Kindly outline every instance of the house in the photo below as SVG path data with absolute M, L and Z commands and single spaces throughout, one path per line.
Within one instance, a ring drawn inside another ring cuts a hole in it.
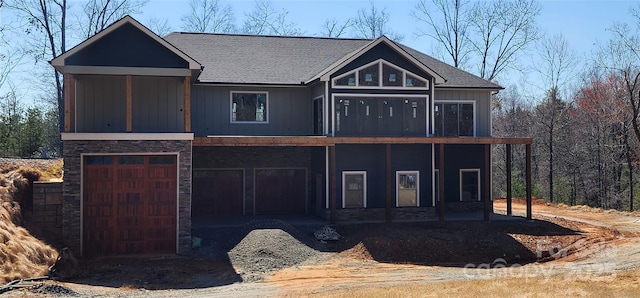
M 446 210 L 484 210 L 486 220 L 491 212 L 491 147 L 500 144 L 525 144 L 530 161 L 531 138 L 494 138 L 491 134 L 491 96 L 503 88 L 382 36 L 375 40 L 184 33 L 172 33 L 162 39 L 128 15 L 50 62 L 64 77 L 65 94 L 64 161 L 64 238 L 70 248 L 86 256 L 128 253 L 181 253 L 191 249 L 191 220 L 230 216 L 293 214 L 313 214 L 334 222 L 350 220 L 397 220 L 438 217 L 444 219 Z

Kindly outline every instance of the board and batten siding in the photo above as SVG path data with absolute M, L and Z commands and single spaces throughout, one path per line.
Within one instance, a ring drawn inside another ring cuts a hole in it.
M 132 79 L 132 130 L 135 132 L 184 132 L 184 79 L 180 77 L 148 77 L 134 76 Z
M 126 100 L 127 96 L 126 85 L 126 76 L 82 75 L 76 77 L 76 132 L 109 133 L 117 133 L 126 132 Z M 184 95 L 183 78 L 175 77 L 150 77 L 132 76 L 132 132 L 184 132 Z
M 485 90 L 439 90 L 435 89 L 435 101 L 475 101 L 475 109 L 476 137 L 487 137 L 491 136 L 491 91 Z
M 263 88 L 219 87 L 196 85 L 191 88 L 191 117 L 192 129 L 196 136 L 221 135 L 288 136 L 301 136 L 313 134 L 313 115 L 311 94 L 307 88 Z M 238 92 L 268 92 L 267 117 L 269 123 L 231 123 L 231 91 Z
M 126 76 L 108 76 L 84 75 L 76 77 L 76 132 L 113 133 L 126 132 Z

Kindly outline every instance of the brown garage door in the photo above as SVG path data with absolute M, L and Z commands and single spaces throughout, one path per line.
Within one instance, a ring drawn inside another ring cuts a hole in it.
M 306 192 L 306 169 L 257 169 L 255 172 L 255 214 L 305 214 Z
M 84 157 L 83 178 L 83 254 L 87 256 L 146 253 L 176 253 L 176 231 L 177 173 L 176 156 L 121 156 L 88 156 Z
M 224 170 L 220 169 L 195 169 L 193 176 L 192 203 L 192 215 L 195 217 L 226 216 L 243 215 L 243 170 L 235 169 Z

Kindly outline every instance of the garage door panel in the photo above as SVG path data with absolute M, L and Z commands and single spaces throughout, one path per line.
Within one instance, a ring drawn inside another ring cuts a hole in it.
M 84 255 L 98 255 L 144 253 L 174 253 L 176 249 L 177 169 L 175 156 L 92 156 L 86 158 L 83 171 L 83 197 L 84 211 L 83 228 Z M 173 164 L 150 164 L 152 160 L 159 162 L 173 161 Z
M 256 214 L 301 214 L 305 213 L 306 196 L 306 169 L 261 169 L 255 171 L 255 187 L 256 193 L 255 197 L 256 209 Z
M 222 216 L 243 215 L 244 182 L 243 184 L 244 173 L 242 169 L 207 169 L 205 170 L 195 170 L 193 181 L 193 211 L 194 216 L 204 217 L 211 216 Z

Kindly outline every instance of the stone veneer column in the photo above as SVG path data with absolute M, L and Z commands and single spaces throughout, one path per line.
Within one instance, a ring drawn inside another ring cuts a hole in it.
M 184 253 L 189 251 L 191 247 L 191 204 L 192 142 L 188 140 L 168 140 L 166 141 L 64 141 L 64 174 L 62 210 L 63 214 L 63 237 L 65 245 L 79 256 L 81 251 L 81 186 L 81 154 L 94 153 L 115 154 L 124 153 L 129 154 L 142 153 L 146 154 L 153 153 L 162 154 L 179 153 L 178 164 L 179 170 L 178 185 L 179 189 L 178 206 L 178 253 Z

